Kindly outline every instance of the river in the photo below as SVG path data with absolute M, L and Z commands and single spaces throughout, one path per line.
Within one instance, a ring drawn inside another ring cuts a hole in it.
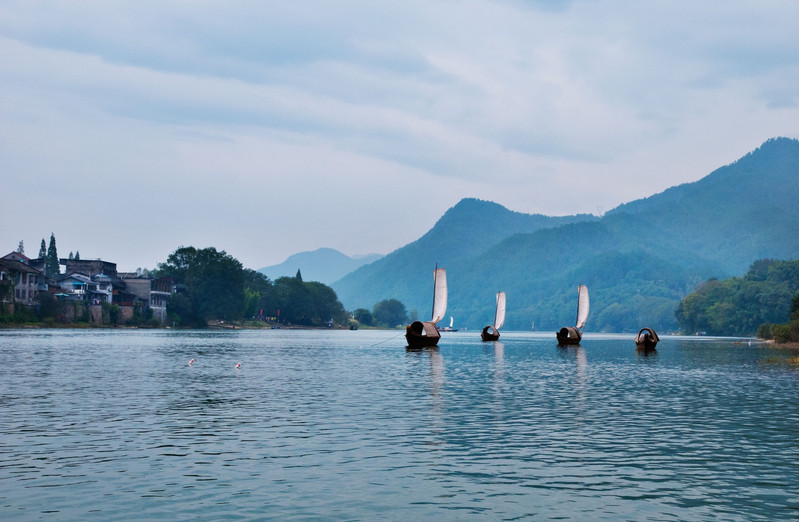
M 0 518 L 6 520 L 219 519 L 340 520 L 600 519 L 611 520 L 764 520 L 799 519 L 799 353 L 744 339 L 663 336 L 655 354 L 636 353 L 632 335 L 585 334 L 581 347 L 557 348 L 554 333 L 503 332 L 499 343 L 481 343 L 478 331 L 444 333 L 438 349 L 410 351 L 399 331 L 242 330 L 226 331 L 126 330 L 0 330 Z

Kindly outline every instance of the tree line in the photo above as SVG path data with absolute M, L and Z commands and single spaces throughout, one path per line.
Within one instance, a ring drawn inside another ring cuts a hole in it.
M 690 333 L 705 332 L 710 335 L 749 336 L 759 335 L 769 337 L 772 332 L 770 328 L 793 320 L 799 322 L 796 316 L 799 305 L 799 260 L 788 261 L 764 259 L 754 262 L 744 277 L 735 277 L 722 280 L 712 279 L 701 284 L 681 301 L 675 315 L 682 330 Z M 796 329 L 796 338 L 799 339 L 799 325 Z M 774 333 L 783 331 L 779 328 L 775 328 Z
M 217 251 L 214 247 L 199 249 L 192 247 L 180 247 L 152 272 L 155 276 L 172 278 L 176 281 L 178 292 L 171 297 L 166 309 L 175 324 L 191 326 L 203 326 L 211 319 L 231 321 L 250 320 L 269 320 L 286 324 L 321 326 L 334 322 L 338 324 L 346 323 L 349 316 L 331 288 L 321 283 L 303 281 L 300 271 L 293 277 L 282 277 L 272 281 L 259 272 L 244 268 L 240 262 L 223 251 Z
M 200 327 L 206 325 L 209 320 L 242 321 L 254 320 L 285 324 L 312 326 L 344 325 L 353 320 L 362 325 L 392 327 L 407 322 L 408 314 L 404 305 L 396 299 L 387 299 L 376 304 L 372 312 L 359 308 L 351 316 L 344 308 L 333 289 L 323 283 L 303 281 L 300 270 L 294 277 L 280 277 L 273 281 L 255 270 L 244 268 L 240 262 L 225 252 L 210 248 L 179 247 L 151 275 L 175 279 L 178 290 L 169 300 L 167 310 L 173 322 L 179 325 Z

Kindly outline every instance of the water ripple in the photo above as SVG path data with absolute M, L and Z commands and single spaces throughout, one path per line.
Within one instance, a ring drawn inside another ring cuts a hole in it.
M 251 332 L 25 331 L 0 331 L 0 515 L 5 519 L 223 518 L 334 519 L 525 519 L 530 518 L 696 520 L 795 519 L 799 513 L 799 447 L 794 443 L 799 432 L 799 375 L 794 354 L 722 339 L 666 338 L 649 358 L 637 355 L 630 337 L 587 335 L 582 347 L 558 349 L 550 336 L 503 333 L 503 343 L 481 343 L 474 333 L 448 334 L 437 350 L 407 351 L 393 332 L 285 331 Z

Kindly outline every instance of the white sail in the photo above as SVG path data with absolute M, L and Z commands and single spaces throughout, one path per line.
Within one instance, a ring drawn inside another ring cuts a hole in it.
M 588 290 L 586 285 L 580 285 L 578 288 L 578 304 L 577 315 L 576 328 L 581 328 L 585 325 L 589 311 L 589 297 Z
M 453 318 L 451 315 L 450 320 L 449 328 L 452 329 L 454 324 L 454 316 Z
M 442 320 L 445 314 L 447 306 L 447 293 L 446 270 L 445 268 L 439 268 L 434 271 L 434 293 L 433 312 L 431 322 L 436 323 Z
M 496 296 L 496 309 L 494 325 L 494 329 L 497 330 L 503 326 L 505 319 L 505 312 L 506 296 L 504 292 L 498 292 Z

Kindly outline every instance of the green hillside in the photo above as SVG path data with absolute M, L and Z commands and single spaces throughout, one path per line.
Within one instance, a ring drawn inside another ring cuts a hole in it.
M 598 219 L 590 215 L 551 217 L 513 212 L 495 203 L 469 198 L 461 201 L 445 213 L 430 231 L 416 241 L 405 246 L 375 262 L 360 268 L 332 285 L 347 309 L 369 308 L 382 299 L 396 298 L 403 302 L 409 311 L 417 310 L 420 317 L 425 318 L 431 311 L 433 269 L 437 265 L 447 267 L 450 288 L 458 285 L 458 266 L 490 249 L 500 241 L 514 234 L 523 232 L 527 233 L 563 224 Z
M 744 274 L 753 261 L 764 258 L 783 259 L 799 258 L 799 195 L 799 140 L 774 138 L 732 164 L 718 169 L 699 181 L 674 187 L 654 196 L 622 205 L 599 219 L 592 216 L 550 218 L 512 213 L 495 204 L 466 199 L 448 211 L 427 235 L 378 261 L 345 277 L 333 286 L 347 308 L 369 307 L 382 298 L 397 297 L 423 318 L 429 313 L 433 265 L 437 262 L 448 269 L 449 309 L 459 327 L 482 328 L 493 317 L 494 292 L 504 289 L 508 299 L 506 329 L 530 329 L 534 320 L 538 330 L 552 330 L 574 322 L 577 284 L 587 284 L 591 295 L 591 310 L 586 331 L 635 331 L 645 325 L 664 331 L 678 328 L 674 313 L 680 301 L 699 283 L 713 277 L 721 278 Z M 515 229 L 503 221 L 516 223 Z

